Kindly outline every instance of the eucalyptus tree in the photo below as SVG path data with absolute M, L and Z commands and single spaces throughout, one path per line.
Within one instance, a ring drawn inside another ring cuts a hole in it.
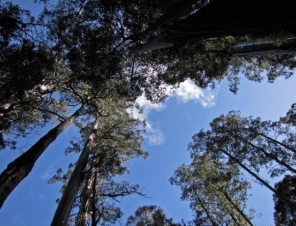
M 51 143 L 70 125 L 80 116 L 86 114 L 91 116 L 95 115 L 99 112 L 104 112 L 104 109 L 109 106 L 99 105 L 97 103 L 111 96 L 115 99 L 119 94 L 115 93 L 111 82 L 104 87 L 100 87 L 100 90 L 96 90 L 91 86 L 84 83 L 76 84 L 71 84 L 67 83 L 63 85 L 60 95 L 59 100 L 77 108 L 71 116 L 59 117 L 60 123 L 41 138 L 29 149 L 9 164 L 5 170 L 1 173 L 0 178 L 1 183 L 0 185 L 1 197 L 0 201 L 1 207 L 8 196 L 19 183 L 30 173 L 38 159 Z
M 49 78 L 50 84 L 59 85 L 53 89 L 47 86 L 44 99 L 44 102 L 39 102 L 35 105 L 30 102 L 30 107 L 39 112 L 48 121 L 48 117 L 44 112 L 58 116 L 62 122 L 42 138 L 25 153 L 8 165 L 7 169 L 1 174 L 1 179 L 5 179 L 5 183 L 1 183 L 1 190 L 3 190 L 1 201 L 1 206 L 9 194 L 20 181 L 25 178 L 32 169 L 35 163 L 40 156 L 59 134 L 83 112 L 87 114 L 92 114 L 102 111 L 93 103 L 98 99 L 102 99 L 110 97 L 125 97 L 130 101 L 135 99 L 141 92 L 137 83 L 131 83 L 131 80 L 125 75 L 129 75 L 121 64 L 120 60 L 123 54 L 116 46 L 120 39 L 119 35 L 113 31 L 110 21 L 116 16 L 103 9 L 99 2 L 89 1 L 82 5 L 72 1 L 68 8 L 64 7 L 62 0 L 53 11 L 45 10 L 40 19 L 40 23 L 45 24 L 48 22 L 48 42 L 54 55 L 54 61 L 58 66 L 54 74 L 58 74 L 59 80 Z M 70 106 L 76 106 L 80 105 L 81 109 L 68 118 L 67 116 L 63 117 L 56 112 L 60 103 L 66 104 Z M 58 92 L 59 101 L 55 101 L 52 97 L 54 91 Z M 39 98 L 41 94 L 34 91 L 29 91 Z M 97 7 L 102 13 L 91 10 Z M 17 6 L 17 13 L 22 12 Z M 46 69 L 42 67 L 39 70 L 43 71 Z M 30 120 L 24 120 L 26 124 Z M 52 107 L 47 107 L 49 103 Z
M 274 195 L 273 197 L 275 205 L 274 204 L 275 213 L 274 211 L 274 216 L 275 224 L 278 225 L 284 225 L 291 226 L 295 224 L 296 218 L 296 211 L 284 202 Z M 291 175 L 285 175 L 285 177 L 279 182 L 275 184 L 275 189 L 282 195 L 286 197 L 295 205 L 295 198 L 296 194 L 295 190 L 296 182 L 296 177 Z
M 137 186 L 130 186 L 127 182 L 118 183 L 112 182 L 112 177 L 127 172 L 127 168 L 124 164 L 132 158 L 140 156 L 146 157 L 148 154 L 141 149 L 141 130 L 139 127 L 141 123 L 138 119 L 134 119 L 126 112 L 126 108 L 130 106 L 130 103 L 123 100 L 113 98 L 109 99 L 102 100 L 102 111 L 97 114 L 94 120 L 93 127 L 86 125 L 82 131 L 82 138 L 89 137 L 85 142 L 84 138 L 84 146 L 78 161 L 64 190 L 53 220 L 51 225 L 61 225 L 68 224 L 71 208 L 78 209 L 78 214 L 75 222 L 84 225 L 90 220 L 93 226 L 102 219 L 101 216 L 106 216 L 102 209 L 102 203 L 104 203 L 106 198 L 114 198 L 127 195 L 134 193 L 140 194 Z M 77 194 L 80 194 L 80 198 L 74 203 Z
M 232 164 L 229 164 L 218 159 L 214 159 L 207 155 L 201 155 L 193 150 L 191 155 L 193 159 L 192 163 L 188 166 L 184 165 L 180 166 L 175 172 L 174 176 L 170 178 L 171 184 L 178 186 L 182 191 L 181 199 L 190 201 L 190 206 L 194 215 L 193 222 L 197 225 L 253 225 L 251 221 L 253 217 L 252 215 L 252 211 L 248 214 L 244 212 L 248 195 L 248 191 L 251 187 L 249 182 L 244 177 L 237 166 Z
M 152 205 L 148 206 L 142 206 L 137 209 L 134 214 L 134 215 L 128 217 L 126 224 L 126 226 L 160 226 L 158 225 L 167 226 L 180 226 L 182 225 L 178 223 L 174 223 L 172 219 L 167 218 L 166 214 L 164 212 L 160 207 Z
M 53 94 L 56 90 L 56 87 L 59 80 L 59 73 L 57 73 L 59 66 L 55 59 L 54 55 L 43 34 L 42 26 L 28 11 L 10 3 L 1 4 L 0 9 L 0 49 L 1 51 L 0 64 L 0 134 L 1 138 L 0 143 L 1 148 L 8 146 L 15 149 L 15 140 L 10 140 L 8 136 L 12 134 L 17 137 L 20 136 L 25 136 L 38 126 L 44 126 L 47 122 L 51 120 L 53 115 L 58 116 L 68 109 L 66 106 L 54 98 Z
M 290 200 L 275 189 L 264 179 L 258 174 L 263 166 L 267 169 L 270 177 L 275 177 L 280 176 L 288 172 L 295 173 L 295 144 L 294 140 L 295 134 L 295 128 L 287 126 L 280 122 L 263 121 L 259 118 L 254 119 L 251 117 L 247 118 L 241 117 L 238 112 L 231 112 L 225 116 L 222 115 L 211 122 L 211 130 L 206 131 L 201 131 L 193 136 L 193 140 L 189 146 L 192 151 L 191 156 L 202 155 L 207 155 L 214 159 L 217 159 L 230 165 L 234 165 L 241 170 L 246 172 L 261 184 L 272 191 L 276 196 L 292 208 L 296 209 L 294 205 Z

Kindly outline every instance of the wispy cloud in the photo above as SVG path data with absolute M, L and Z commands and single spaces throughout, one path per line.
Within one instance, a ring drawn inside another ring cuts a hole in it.
M 24 225 L 24 222 L 22 214 L 17 214 L 13 216 L 12 219 L 12 225 L 17 225 L 15 226 Z
M 41 200 L 45 200 L 47 199 L 47 195 L 46 195 L 42 192 L 40 192 L 33 187 L 31 185 L 29 188 L 29 192 L 30 196 L 36 199 Z
M 166 142 L 164 141 L 166 140 L 164 136 L 162 131 L 157 127 L 156 128 L 154 127 L 149 127 L 151 128 L 147 130 L 146 138 L 151 146 L 156 145 L 160 145 Z
M 150 112 L 154 110 L 159 111 L 160 111 L 166 108 L 165 107 L 164 103 L 157 104 L 153 103 L 152 103 L 148 100 L 146 98 L 143 94 L 142 96 L 138 97 L 136 101 L 136 103 L 140 106 L 141 110 L 141 112 L 137 109 L 128 109 L 128 112 L 135 118 L 146 121 L 146 131 L 145 138 L 151 146 L 158 145 L 160 145 L 166 141 L 162 132 L 159 128 L 154 126 L 151 122 L 149 122 L 148 116 Z
M 129 113 L 135 118 L 138 118 L 146 121 L 146 133 L 145 137 L 150 145 L 162 145 L 165 141 L 165 137 L 163 133 L 159 127 L 155 127 L 149 120 L 149 115 L 152 111 L 157 110 L 155 111 L 160 111 L 165 109 L 165 103 L 162 102 L 158 104 L 152 103 L 143 95 L 138 97 L 136 101 L 142 110 L 141 114 L 137 109 L 128 109 Z M 181 102 L 185 103 L 191 101 L 198 102 L 204 107 L 210 107 L 215 105 L 215 93 L 210 90 L 206 89 L 202 89 L 196 86 L 193 81 L 189 79 L 180 84 L 180 86 L 171 92 L 172 87 L 166 87 L 167 94 L 171 93 L 168 98 L 178 98 Z
M 40 178 L 44 180 L 47 180 L 51 178 L 55 173 L 54 169 L 53 171 L 54 164 L 52 164 L 48 166 L 45 171 L 41 174 Z

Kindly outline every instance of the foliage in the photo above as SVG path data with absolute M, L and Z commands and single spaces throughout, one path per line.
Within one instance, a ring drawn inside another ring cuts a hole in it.
M 89 221 L 94 225 L 98 223 L 105 225 L 114 224 L 122 214 L 118 207 L 111 200 L 117 200 L 117 198 L 133 194 L 142 194 L 139 190 L 139 185 L 130 185 L 130 183 L 125 181 L 119 182 L 114 182 L 113 177 L 129 172 L 124 164 L 131 159 L 140 156 L 147 157 L 147 153 L 142 150 L 141 145 L 142 140 L 141 129 L 141 121 L 132 118 L 126 111 L 126 107 L 131 107 L 129 103 L 123 100 L 111 99 L 106 99 L 100 103 L 98 108 L 103 110 L 97 115 L 98 129 L 92 129 L 92 123 L 91 118 L 81 123 L 81 132 L 82 142 L 78 143 L 74 143 L 72 148 L 67 149 L 67 153 L 74 152 L 79 152 L 83 149 L 81 157 L 85 151 L 87 144 L 89 153 L 85 162 L 86 166 L 80 173 L 82 175 L 72 175 L 80 163 L 81 156 L 72 172 L 73 165 L 70 165 L 69 171 L 63 175 L 62 171 L 58 169 L 58 174 L 50 180 L 51 183 L 61 181 L 64 183 L 62 190 L 68 191 L 68 179 L 74 178 L 81 178 L 80 187 L 77 193 L 77 198 L 72 207 L 76 213 L 70 217 L 69 222 L 73 222 L 73 224 L 83 224 Z M 92 140 L 85 140 L 91 134 L 95 135 Z M 63 197 L 70 194 L 64 192 Z
M 168 219 L 165 214 L 163 210 L 159 207 L 152 205 L 150 206 L 142 206 L 137 209 L 134 214 L 134 215 L 128 217 L 127 221 L 126 226 L 156 226 L 160 225 L 167 226 L 181 226 L 181 224 L 179 224 L 173 223 L 172 219 Z
M 296 216 L 296 211 L 276 196 L 274 195 L 273 197 L 275 204 L 274 220 L 276 225 L 284 225 L 291 226 L 295 224 Z M 295 176 L 287 175 L 286 175 L 283 180 L 275 184 L 275 189 L 282 195 L 286 197 L 295 205 L 295 201 L 296 191 L 295 193 L 296 178 Z
M 234 199 L 232 203 L 240 202 L 244 203 L 247 197 L 234 195 L 235 191 L 245 195 L 248 188 L 248 182 L 240 177 L 243 170 L 256 179 L 260 183 L 272 191 L 278 199 L 290 208 L 295 210 L 295 207 L 292 200 L 278 189 L 272 188 L 267 181 L 261 178 L 258 174 L 263 167 L 267 168 L 271 178 L 283 175 L 287 172 L 295 173 L 295 146 L 294 142 L 295 132 L 295 127 L 285 125 L 281 122 L 263 121 L 259 118 L 250 118 L 241 117 L 239 112 L 231 112 L 226 115 L 222 115 L 211 122 L 211 130 L 205 131 L 201 131 L 193 136 L 193 141 L 188 145 L 194 162 L 189 166 L 183 166 L 178 169 L 170 181 L 183 189 L 182 198 L 190 200 L 192 210 L 198 206 L 196 216 L 197 220 L 200 213 L 201 218 L 205 216 L 210 223 L 214 225 L 222 222 L 229 224 L 226 220 L 234 221 L 236 215 L 232 214 L 230 219 L 224 219 L 227 215 L 223 209 L 225 200 L 229 201 L 225 195 L 221 200 L 220 191 L 227 191 L 223 195 L 230 194 L 229 199 Z M 221 183 L 231 190 L 223 190 L 218 183 Z M 238 184 L 241 190 L 233 190 Z M 220 210 L 220 218 L 215 211 Z M 242 208 L 238 203 L 238 210 Z M 221 207 L 224 212 L 221 212 Z
M 198 153 L 192 153 L 193 162 L 189 166 L 183 165 L 176 170 L 174 176 L 169 179 L 171 183 L 178 186 L 182 191 L 181 200 L 190 200 L 190 206 L 194 214 L 194 218 L 193 222 L 197 225 L 251 225 L 252 214 L 248 215 L 243 212 L 244 211 L 247 199 L 247 193 L 250 188 L 250 184 L 241 174 L 238 167 L 234 165 L 214 159 L 207 155 L 201 155 Z

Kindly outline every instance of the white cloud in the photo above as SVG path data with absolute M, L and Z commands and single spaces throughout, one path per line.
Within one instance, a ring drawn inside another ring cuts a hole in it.
M 203 107 L 210 107 L 215 105 L 215 96 L 213 92 L 211 90 L 207 89 L 202 89 L 198 87 L 194 84 L 194 82 L 189 79 L 187 79 L 187 80 L 180 84 L 180 85 L 175 91 L 173 95 L 174 96 L 175 96 L 183 102 L 185 103 L 189 101 L 194 101 L 199 102 L 201 103 Z
M 162 102 L 158 104 L 152 103 L 146 99 L 145 94 L 137 98 L 136 102 L 141 108 L 142 112 L 140 113 L 138 109 L 133 108 L 128 110 L 128 111 L 134 118 L 138 118 L 146 121 L 146 133 L 145 138 L 150 145 L 160 145 L 165 142 L 165 138 L 160 128 L 154 126 L 149 120 L 149 113 L 154 110 L 160 111 L 165 109 L 165 104 Z M 184 103 L 191 101 L 199 102 L 203 107 L 210 107 L 215 105 L 215 94 L 210 90 L 198 88 L 189 78 L 187 80 L 180 84 L 180 86 L 173 91 L 171 86 L 165 87 L 161 87 L 166 90 L 166 94 L 172 93 L 168 98 L 176 98 L 180 100 Z
M 128 109 L 128 111 L 134 118 L 138 118 L 141 120 L 145 120 L 146 122 L 146 131 L 145 138 L 151 146 L 163 144 L 166 141 L 162 132 L 159 128 L 155 128 L 153 124 L 152 123 L 148 121 L 148 116 L 150 112 L 154 110 L 159 111 L 164 109 L 165 105 L 162 103 L 157 104 L 153 103 L 152 103 L 148 100 L 146 98 L 143 94 L 142 96 L 138 97 L 136 101 L 136 103 L 140 106 L 141 110 L 141 112 L 139 112 L 139 110 L 135 108 L 131 109 Z
M 162 131 L 158 128 L 151 127 L 149 128 L 151 129 L 147 130 L 146 139 L 147 139 L 149 144 L 153 146 L 154 145 L 160 145 L 164 143 L 165 143 L 165 138 Z

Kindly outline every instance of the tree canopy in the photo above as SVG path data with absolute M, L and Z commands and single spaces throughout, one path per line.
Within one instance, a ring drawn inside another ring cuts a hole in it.
M 118 181 L 114 178 L 127 172 L 126 164 L 130 159 L 148 155 L 142 148 L 144 122 L 131 116 L 130 109 L 138 107 L 134 100 L 143 95 L 152 102 L 159 103 L 167 97 L 169 91 L 189 79 L 201 88 L 212 88 L 224 79 L 228 79 L 231 92 L 237 93 L 241 75 L 252 81 L 261 82 L 265 76 L 270 83 L 282 76 L 287 79 L 294 74 L 296 65 L 295 56 L 296 50 L 294 1 L 290 0 L 277 1 L 273 0 L 249 1 L 225 0 L 167 0 L 155 1 L 133 0 L 63 0 L 57 1 L 35 0 L 45 7 L 38 16 L 32 16 L 31 12 L 11 3 L 0 3 L 0 149 L 18 149 L 17 138 L 25 138 L 41 131 L 45 127 L 51 129 L 15 160 L 7 164 L 7 168 L 0 174 L 0 207 L 19 183 L 29 175 L 38 159 L 65 129 L 73 124 L 80 130 L 80 142 L 71 142 L 67 152 L 80 153 L 78 161 L 70 165 L 68 172 L 64 174 L 60 169 L 50 182 L 63 182 L 62 195 L 51 225 L 83 225 L 92 224 L 113 225 L 122 217 L 122 212 L 114 203 L 117 198 L 133 194 L 142 194 L 138 184 L 134 185 L 127 181 Z M 295 103 L 285 116 L 278 121 L 270 121 L 252 117 L 247 118 L 234 111 L 216 118 L 210 123 L 211 129 L 207 131 L 202 130 L 194 136 L 189 146 L 193 163 L 178 168 L 169 181 L 182 189 L 181 199 L 189 201 L 193 214 L 193 221 L 178 223 L 167 217 L 161 208 L 154 205 L 140 207 L 127 221 L 127 225 L 253 225 L 254 211 L 245 209 L 250 185 L 247 175 L 274 192 L 275 210 L 275 223 L 291 225 L 294 219 L 295 203 L 293 197 L 296 152 L 295 143 Z M 284 178 L 273 187 L 259 174 L 263 167 L 267 169 L 267 175 L 271 178 Z

